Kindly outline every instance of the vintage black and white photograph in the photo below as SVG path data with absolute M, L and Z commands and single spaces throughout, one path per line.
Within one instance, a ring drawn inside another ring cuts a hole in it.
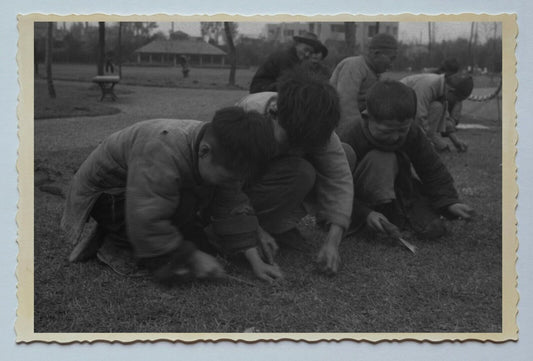
M 228 16 L 224 18 L 72 16 L 68 17 L 34 15 L 21 20 L 27 32 L 25 70 L 33 87 L 30 117 L 19 119 L 27 141 L 26 165 L 33 177 L 30 217 L 23 230 L 19 270 L 19 303 L 29 302 L 19 310 L 17 337 L 23 340 L 101 340 L 135 340 L 135 335 L 166 334 L 169 340 L 351 339 L 364 340 L 403 339 L 435 340 L 456 339 L 508 340 L 516 338 L 514 275 L 516 243 L 514 228 L 514 88 L 514 46 L 516 31 L 512 16 L 429 17 L 403 18 L 399 16 L 331 19 L 254 19 Z M 21 263 L 29 261 L 30 277 L 22 277 Z

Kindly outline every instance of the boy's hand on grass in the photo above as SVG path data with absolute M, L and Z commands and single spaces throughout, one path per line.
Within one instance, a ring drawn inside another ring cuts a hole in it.
M 380 233 L 388 234 L 387 230 L 383 227 L 383 224 L 386 224 L 390 222 L 388 220 L 382 213 L 374 211 L 371 211 L 368 215 L 366 219 L 367 225 L 373 230 Z
M 448 207 L 448 211 L 453 215 L 461 219 L 469 220 L 473 217 L 475 212 L 474 211 L 471 207 L 465 204 L 461 203 L 456 203 L 449 206 Z
M 269 233 L 264 230 L 259 226 L 258 231 L 259 239 L 261 248 L 260 249 L 261 254 L 264 256 L 263 258 L 268 264 L 273 265 L 275 256 L 279 248 L 275 240 Z
M 466 152 L 468 149 L 468 145 L 464 142 L 459 139 L 454 133 L 452 133 L 448 135 L 449 138 L 452 142 L 458 152 Z
M 278 265 L 274 264 L 268 264 L 263 261 L 260 256 L 258 249 L 255 247 L 249 249 L 244 252 L 245 257 L 247 258 L 252 267 L 253 272 L 258 278 L 271 283 L 276 280 L 283 279 L 283 275 Z
M 317 262 L 319 266 L 321 271 L 327 274 L 332 275 L 337 273 L 340 263 L 340 256 L 338 251 L 338 247 L 331 244 L 325 243 L 321 248 L 318 254 L 317 258 Z
M 343 232 L 343 228 L 335 224 L 331 224 L 330 228 L 323 245 L 319 251 L 317 258 L 317 262 L 320 268 L 320 270 L 329 275 L 333 275 L 338 271 L 341 261 L 338 249 L 341 241 Z
M 216 259 L 212 256 L 206 253 L 196 249 L 191 258 L 191 266 L 193 273 L 196 278 L 222 278 L 225 276 L 225 272 L 223 268 Z

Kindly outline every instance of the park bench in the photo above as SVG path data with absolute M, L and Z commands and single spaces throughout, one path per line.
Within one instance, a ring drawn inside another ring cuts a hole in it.
M 96 83 L 97 83 L 101 90 L 102 95 L 99 101 L 102 101 L 106 95 L 110 95 L 114 102 L 117 98 L 114 92 L 114 88 L 116 84 L 121 80 L 119 76 L 104 75 L 100 75 L 95 77 L 91 80 Z

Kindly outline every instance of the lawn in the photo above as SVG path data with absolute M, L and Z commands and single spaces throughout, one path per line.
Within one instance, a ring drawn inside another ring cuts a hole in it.
M 151 67 L 143 66 L 123 66 L 122 71 L 121 84 L 152 86 L 195 88 L 241 89 L 248 89 L 255 70 L 250 68 L 237 68 L 236 75 L 235 87 L 228 87 L 230 70 L 227 68 L 190 68 L 190 72 L 188 78 L 183 78 L 180 67 L 155 66 Z M 71 80 L 89 82 L 96 74 L 97 69 L 95 65 L 82 64 L 53 64 L 53 78 L 59 80 Z M 106 75 L 118 75 L 118 68 L 114 74 L 109 73 Z M 40 78 L 44 77 L 44 72 L 40 72 Z
M 477 217 L 470 224 L 462 221 L 447 222 L 450 234 L 437 241 L 410 240 L 420 249 L 415 256 L 391 241 L 364 236 L 350 236 L 341 243 L 342 267 L 336 277 L 326 277 L 317 272 L 313 261 L 323 236 L 308 217 L 301 227 L 308 240 L 306 251 L 283 249 L 277 259 L 286 276 L 285 282 L 270 285 L 254 279 L 251 271 L 243 262 L 223 260 L 229 274 L 247 282 L 232 281 L 188 283 L 169 288 L 155 284 L 147 277 L 130 278 L 118 275 L 95 260 L 79 264 L 70 264 L 67 259 L 72 247 L 59 230 L 64 191 L 73 173 L 95 146 L 69 139 L 74 145 L 65 150 L 58 146 L 44 147 L 35 153 L 35 220 L 34 229 L 35 285 L 34 332 L 246 332 L 500 332 L 502 323 L 501 132 L 501 125 L 495 118 L 495 103 L 490 102 L 481 107 L 476 103 L 465 102 L 465 123 L 483 124 L 487 129 L 462 129 L 459 134 L 470 144 L 466 154 L 449 153 L 442 155 L 455 179 L 457 188 L 463 200 L 477 210 Z M 197 96 L 191 88 L 190 94 L 180 92 L 181 102 L 193 105 Z M 93 127 L 84 130 L 100 133 L 111 125 L 94 120 Z M 49 136 L 50 129 L 42 123 L 36 130 L 36 139 Z M 211 101 L 211 107 L 224 96 L 231 98 L 234 91 L 225 91 Z M 128 102 L 127 93 L 119 101 Z
M 111 106 L 106 102 L 100 102 L 101 92 L 97 85 L 88 83 L 81 85 L 78 83 L 55 85 L 56 93 L 56 98 L 51 98 L 48 93 L 46 80 L 39 80 L 35 81 L 34 95 L 34 119 L 41 119 L 86 116 L 95 116 L 115 114 L 121 111 L 115 107 Z M 125 93 L 121 90 L 117 90 L 118 95 Z

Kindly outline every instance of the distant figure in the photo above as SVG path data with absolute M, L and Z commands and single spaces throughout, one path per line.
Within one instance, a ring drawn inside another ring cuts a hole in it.
M 342 60 L 333 71 L 330 82 L 336 89 L 340 97 L 341 117 L 337 132 L 342 141 L 345 141 L 344 135 L 356 124 L 362 121 L 361 113 L 366 107 L 366 94 L 369 88 L 379 80 L 380 75 L 389 69 L 396 57 L 397 53 L 397 40 L 389 34 L 379 33 L 372 38 L 369 45 L 367 53 L 364 55 L 348 57 Z
M 258 69 L 251 82 L 250 89 L 250 93 L 255 93 L 269 91 L 277 92 L 278 88 L 277 80 L 283 72 L 288 71 L 300 64 L 305 60 L 309 59 L 315 53 L 321 53 L 325 57 L 328 53 L 327 49 L 318 39 L 316 34 L 310 32 L 306 32 L 300 36 L 293 36 L 293 43 L 291 47 L 279 50 L 270 55 L 262 65 Z
M 112 60 L 113 58 L 113 52 L 109 52 L 106 54 L 105 65 L 105 70 L 106 74 L 108 72 L 114 73 L 114 64 Z
M 189 73 L 190 71 L 188 57 L 186 56 L 180 56 L 181 71 L 183 76 L 183 78 L 188 78 Z

